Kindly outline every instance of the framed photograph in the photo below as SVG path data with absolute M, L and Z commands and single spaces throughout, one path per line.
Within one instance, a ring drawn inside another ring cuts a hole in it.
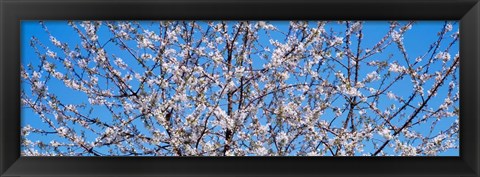
M 127 0 L 96 0 L 88 1 L 66 0 L 1 0 L 0 4 L 1 18 L 0 79 L 0 176 L 453 176 L 480 176 L 479 117 L 480 4 L 478 0 L 386 1 L 244 0 L 218 0 L 178 1 L 156 0 L 137 1 Z

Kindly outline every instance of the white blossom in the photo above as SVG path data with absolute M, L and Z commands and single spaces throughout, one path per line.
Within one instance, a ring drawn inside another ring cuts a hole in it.
M 444 62 L 449 61 L 451 57 L 449 53 L 447 52 L 442 52 L 438 53 L 435 57 L 435 58 L 443 60 Z
M 389 129 L 385 127 L 385 128 L 382 129 L 378 131 L 379 134 L 386 139 L 389 140 L 393 138 L 393 136 L 390 129 Z
M 56 58 L 57 56 L 58 55 L 54 52 L 50 50 L 49 49 L 46 53 L 46 55 L 52 58 Z
M 405 71 L 407 69 L 403 66 L 401 66 L 396 63 L 391 63 L 390 66 L 389 71 L 394 72 L 400 73 Z

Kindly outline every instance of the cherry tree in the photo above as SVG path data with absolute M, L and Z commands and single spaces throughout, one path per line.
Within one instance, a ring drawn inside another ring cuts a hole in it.
M 158 21 L 154 22 L 116 21 L 70 21 L 67 26 L 72 33 L 55 34 L 48 29 L 48 22 L 39 22 L 48 40 L 32 35 L 28 40 L 35 54 L 34 62 L 21 62 L 21 96 L 22 110 L 31 111 L 35 116 L 22 116 L 21 144 L 23 156 L 391 156 L 432 156 L 450 150 L 459 150 L 459 76 L 458 29 L 454 29 L 455 22 L 443 22 L 437 31 L 427 31 L 437 37 L 429 46 L 421 46 L 422 55 L 412 55 L 410 44 L 405 39 L 419 22 L 380 22 L 387 30 L 377 31 L 375 43 L 366 43 L 373 37 L 363 31 L 369 22 L 361 21 L 302 21 L 280 22 L 250 21 L 199 21 Z M 66 36 L 76 40 L 58 40 Z

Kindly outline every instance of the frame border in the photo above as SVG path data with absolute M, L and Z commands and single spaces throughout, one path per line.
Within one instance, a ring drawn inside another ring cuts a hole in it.
M 157 176 L 413 176 L 480 176 L 480 105 L 480 4 L 479 0 L 324 0 L 176 0 L 83 0 L 0 0 L 0 157 L 0 176 Z M 461 107 L 460 130 L 460 157 L 161 157 L 157 158 L 149 157 L 20 157 L 20 80 L 19 76 L 20 56 L 20 20 L 50 20 L 192 20 L 253 20 L 257 19 L 268 20 L 361 20 L 460 20 L 460 54 L 463 58 L 460 64 L 460 103 Z

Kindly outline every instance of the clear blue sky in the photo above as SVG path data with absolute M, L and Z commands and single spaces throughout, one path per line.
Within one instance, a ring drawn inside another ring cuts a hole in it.
M 415 23 L 412 29 L 405 34 L 404 39 L 404 43 L 410 59 L 414 60 L 418 56 L 423 55 L 429 47 L 438 37 L 436 33 L 442 29 L 445 21 L 421 21 Z M 37 68 L 40 62 L 29 42 L 32 36 L 35 36 L 53 51 L 61 56 L 61 50 L 52 45 L 49 41 L 49 36 L 42 28 L 38 21 L 21 21 L 21 58 L 23 67 L 30 63 Z M 81 45 L 81 40 L 73 29 L 67 25 L 67 21 L 46 21 L 45 23 L 52 35 L 60 41 L 68 43 L 71 48 L 77 45 Z M 389 24 L 384 21 L 367 21 L 363 26 L 364 38 L 362 42 L 362 48 L 371 48 L 388 32 Z M 86 95 L 80 92 L 71 90 L 65 87 L 64 83 L 52 78 L 48 84 L 49 92 L 54 93 L 65 103 L 74 104 L 88 103 Z M 40 118 L 28 108 L 21 108 L 21 126 L 31 125 L 32 127 L 51 130 L 46 124 L 41 122 Z M 405 97 L 411 93 L 412 85 L 409 79 L 403 79 L 390 90 L 397 95 Z M 402 57 L 394 43 L 381 54 L 375 55 L 372 59 L 385 60 L 390 54 L 397 58 Z M 105 49 L 111 54 L 122 57 L 127 64 L 133 67 L 134 63 L 128 61 L 126 51 L 119 50 L 115 45 L 106 45 Z M 112 37 L 106 26 L 102 25 L 98 33 L 99 41 L 102 44 Z M 104 120 L 110 120 L 109 113 L 103 108 L 98 106 L 94 106 L 94 113 L 91 115 L 95 115 Z M 429 107 L 437 108 L 445 98 L 441 95 L 446 93 L 446 89 L 441 89 L 438 93 L 440 96 L 433 98 L 430 102 Z M 325 29 L 341 33 L 345 32 L 345 24 L 329 23 Z M 28 138 L 33 141 L 39 140 L 48 143 L 53 139 L 48 135 L 29 134 Z M 284 32 L 288 30 L 289 22 L 285 21 L 273 21 L 272 24 Z M 438 130 L 446 129 L 456 118 L 452 118 L 438 123 Z M 145 28 L 158 33 L 158 29 L 152 27 L 154 22 L 146 21 L 142 21 L 141 24 Z M 455 156 L 459 154 L 459 150 L 450 150 L 437 155 L 451 156 Z M 414 130 L 424 133 L 428 132 L 430 124 L 426 126 L 417 126 Z M 458 42 L 456 42 L 450 51 L 452 57 L 459 51 Z M 265 34 L 260 33 L 260 43 L 268 43 L 268 39 Z M 452 34 L 457 31 L 459 27 L 457 22 L 453 22 L 453 30 L 446 35 Z M 272 38 L 279 38 L 278 40 L 283 42 L 282 34 L 273 34 Z M 87 140 L 92 141 L 96 136 L 87 133 Z M 373 71 L 373 67 L 363 70 L 363 75 Z M 386 105 L 390 105 L 393 101 L 385 99 L 381 101 Z M 448 42 L 443 42 L 439 49 L 443 49 L 447 47 Z M 403 65 L 405 65 L 402 59 L 393 59 Z M 370 151 L 373 147 L 366 146 L 364 151 Z M 70 126 L 81 129 L 80 126 L 71 124 Z M 260 68 L 263 63 L 254 64 Z M 438 69 L 442 66 L 435 66 L 431 69 Z M 334 113 L 327 113 L 324 116 L 332 115 Z M 384 105 L 379 105 L 381 111 Z M 352 44 L 353 50 L 357 47 Z M 414 100 L 415 105 L 419 100 Z M 83 112 L 89 112 L 86 108 Z M 385 151 L 391 151 L 388 147 Z M 342 104 L 342 102 L 338 102 L 335 104 Z M 64 141 L 56 138 L 57 141 Z M 311 22 L 313 27 L 315 22 Z M 351 43 L 355 43 L 355 38 Z M 21 87 L 26 87 L 23 83 Z M 457 70 L 456 75 L 460 73 Z M 425 91 L 429 89 L 424 87 Z

